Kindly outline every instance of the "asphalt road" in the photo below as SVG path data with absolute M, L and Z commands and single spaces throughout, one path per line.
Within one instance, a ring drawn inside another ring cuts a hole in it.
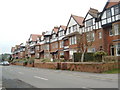
M 94 73 L 76 72 L 66 71 L 58 70 L 44 69 L 36 68 L 32 68 L 20 66 L 15 66 L 9 65 L 11 66 L 3 66 L 2 69 L 2 86 L 6 88 L 83 88 L 85 90 L 94 90 L 94 88 L 118 88 L 118 74 L 98 74 Z

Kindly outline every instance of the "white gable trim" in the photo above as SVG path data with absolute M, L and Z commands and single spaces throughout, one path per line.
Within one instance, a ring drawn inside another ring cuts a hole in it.
M 85 19 L 85 21 L 90 19 L 93 18 L 89 13 L 88 13 Z

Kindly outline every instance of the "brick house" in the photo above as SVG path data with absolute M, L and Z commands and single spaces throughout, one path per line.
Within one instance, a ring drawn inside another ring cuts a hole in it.
M 41 36 L 42 35 L 36 34 L 31 34 L 30 37 L 27 42 L 26 45 L 27 52 L 28 56 L 26 57 L 35 58 L 35 47 L 37 39 L 37 38 Z
M 84 41 L 85 41 L 84 44 L 86 45 L 87 43 L 87 52 L 94 52 L 98 51 L 103 50 L 103 39 L 104 39 L 102 35 L 104 34 L 103 31 L 102 26 L 101 28 L 100 15 L 101 13 L 96 9 L 90 8 L 90 9 L 86 15 L 83 21 L 84 26 L 82 30 L 81 28 L 82 31 L 79 32 L 82 32 Z
M 85 17 L 85 18 L 79 16 L 71 15 L 69 20 L 67 26 L 60 25 L 62 26 L 58 27 L 54 27 L 52 31 L 47 31 L 42 33 L 42 35 L 35 34 L 31 34 L 29 39 L 26 43 L 26 45 L 25 47 L 21 45 L 17 45 L 11 49 L 13 59 L 14 58 L 24 58 L 25 54 L 26 56 L 27 57 L 33 57 L 41 59 L 42 58 L 47 58 L 52 59 L 50 58 L 56 59 L 60 59 L 60 55 L 64 55 L 65 59 L 68 60 L 73 60 L 73 53 L 76 52 L 81 52 L 81 48 L 82 49 L 86 46 L 87 46 L 86 51 L 89 52 L 94 52 L 98 51 L 103 50 L 109 54 L 107 55 L 116 56 L 120 56 L 120 0 L 108 0 L 102 12 L 99 12 L 98 10 L 91 8 L 90 9 L 87 13 Z M 23 56 L 22 54 L 23 52 Z
M 58 27 L 54 27 L 51 33 L 50 46 L 50 53 L 53 59 L 58 59 L 58 48 L 59 50 L 58 45 L 58 33 L 57 35 L 58 31 L 59 28 Z
M 51 31 L 45 31 L 47 32 L 43 32 L 41 36 L 37 38 L 37 42 L 35 46 L 35 52 L 36 50 L 35 57 L 38 59 L 46 59 L 51 57 L 50 52 L 50 43 Z
M 69 60 L 67 59 L 73 59 L 73 53 L 76 52 L 77 52 L 78 46 L 77 41 L 80 30 L 81 27 L 83 27 L 83 23 L 82 23 L 84 19 L 84 18 L 79 16 L 71 15 L 71 16 L 68 23 L 66 28 L 65 37 L 63 38 L 64 42 L 64 49 L 65 59 Z
M 15 45 L 15 47 L 12 47 L 11 51 L 12 53 L 12 58 L 15 59 L 20 59 L 25 58 L 25 44 L 24 46 L 22 42 L 20 45 Z
M 12 54 L 11 53 L 12 59 L 15 59 L 15 47 L 13 47 L 11 48 L 11 52 Z
M 57 33 L 58 37 L 58 59 L 60 59 L 60 56 L 63 55 L 64 55 L 64 42 L 63 37 L 64 39 L 65 35 L 66 26 L 62 25 L 60 25 L 60 26 Z
M 101 14 L 101 22 L 103 30 L 104 36 L 103 34 L 104 40 L 104 44 L 103 42 L 104 48 L 104 49 L 107 53 L 108 52 L 109 55 L 114 56 L 120 56 L 120 0 L 114 0 L 116 1 L 110 0 L 106 3 L 106 4 Z

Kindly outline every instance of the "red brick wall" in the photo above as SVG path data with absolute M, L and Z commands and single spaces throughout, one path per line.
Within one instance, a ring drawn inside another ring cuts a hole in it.
M 100 73 L 105 71 L 110 70 L 117 68 L 119 68 L 118 65 L 118 63 L 76 63 L 72 62 L 70 63 L 61 63 L 61 69 L 63 70 L 67 70 L 76 71 L 87 72 Z M 120 63 L 119 64 L 120 66 Z
M 103 41 L 104 49 L 107 53 L 108 51 L 108 55 L 110 55 L 110 46 L 113 45 L 117 44 L 119 41 L 115 42 L 112 41 L 115 40 L 120 39 L 120 35 L 117 35 L 109 36 L 109 28 L 111 27 L 107 26 L 109 27 L 104 28 L 103 33 L 105 34 L 103 35 L 104 39 L 103 37 L 104 43 Z M 113 23 L 113 25 L 116 24 L 120 24 L 120 22 L 115 22 L 117 23 Z
M 58 67 L 58 63 L 54 63 L 50 62 L 44 63 L 40 62 L 42 63 L 36 63 L 35 62 L 34 67 L 43 68 L 53 69 L 57 69 Z

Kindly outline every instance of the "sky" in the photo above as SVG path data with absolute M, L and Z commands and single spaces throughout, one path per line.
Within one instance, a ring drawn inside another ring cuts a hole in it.
M 18 45 L 21 43 L 25 43 L 28 39 L 30 36 L 30 34 L 40 34 L 44 31 L 51 31 L 55 25 L 56 26 L 64 25 L 66 26 L 68 22 L 71 15 L 71 14 L 79 16 L 85 17 L 85 16 L 90 8 L 90 7 L 93 8 L 97 9 L 101 12 L 103 9 L 107 1 L 108 0 L 0 0 L 0 54 L 3 53 L 10 53 L 11 51 L 11 47 L 17 45 Z

